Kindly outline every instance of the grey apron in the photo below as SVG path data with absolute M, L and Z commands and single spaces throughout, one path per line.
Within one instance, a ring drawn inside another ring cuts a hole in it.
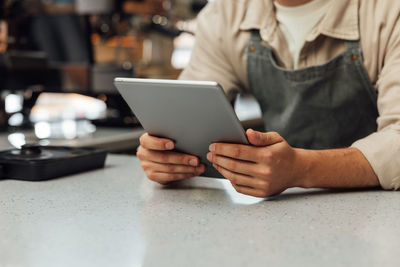
M 377 130 L 376 120 L 378 116 L 377 107 L 377 95 L 370 81 L 367 73 L 363 65 L 362 54 L 359 41 L 346 41 L 346 51 L 323 65 L 296 70 L 287 70 L 279 67 L 271 49 L 263 44 L 258 31 L 252 31 L 250 40 L 247 49 L 247 68 L 249 88 L 260 104 L 266 131 L 276 131 L 287 140 L 290 145 L 301 148 L 320 149 L 346 147 L 358 139 L 362 138 Z

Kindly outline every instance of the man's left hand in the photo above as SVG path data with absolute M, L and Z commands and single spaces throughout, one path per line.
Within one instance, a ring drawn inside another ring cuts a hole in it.
M 291 187 L 301 186 L 299 180 L 301 176 L 300 172 L 302 168 L 299 162 L 299 154 L 296 149 L 292 147 L 276 132 L 269 132 L 263 133 L 249 129 L 246 133 L 248 140 L 254 146 L 246 145 L 219 143 L 210 144 L 209 151 L 207 158 L 220 173 L 231 182 L 236 191 L 248 195 L 259 197 L 266 197 L 278 194 Z

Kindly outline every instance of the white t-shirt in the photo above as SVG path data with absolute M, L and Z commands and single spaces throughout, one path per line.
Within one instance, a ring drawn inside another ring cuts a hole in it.
M 328 0 L 314 0 L 303 5 L 291 7 L 282 6 L 275 1 L 274 3 L 276 11 L 276 17 L 279 26 L 286 39 L 294 61 L 294 69 L 297 69 L 299 60 L 300 52 L 308 35 L 326 13 L 329 7 L 330 1 Z

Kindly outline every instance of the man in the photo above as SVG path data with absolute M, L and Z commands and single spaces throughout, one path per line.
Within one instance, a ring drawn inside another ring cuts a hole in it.
M 381 187 L 385 189 L 398 189 L 400 185 L 400 81 L 398 74 L 400 70 L 400 1 L 358 0 L 331 1 L 327 0 L 221 0 L 210 3 L 199 16 L 195 47 L 190 64 L 181 75 L 180 79 L 197 80 L 215 80 L 221 84 L 229 97 L 239 90 L 252 92 L 261 104 L 267 133 L 257 132 L 250 129 L 246 133 L 251 146 L 218 143 L 210 145 L 208 158 L 220 173 L 229 180 L 238 192 L 259 197 L 264 197 L 280 193 L 290 187 L 346 188 Z M 205 170 L 196 157 L 169 152 L 174 146 L 173 141 L 144 134 L 141 138 L 141 145 L 137 154 L 149 179 L 163 184 L 171 181 L 197 176 Z

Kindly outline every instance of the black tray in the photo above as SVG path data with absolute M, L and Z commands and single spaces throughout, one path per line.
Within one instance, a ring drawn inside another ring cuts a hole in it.
M 0 178 L 7 179 L 16 179 L 30 181 L 41 181 L 90 170 L 104 167 L 107 152 L 103 150 L 91 148 L 77 148 L 50 146 L 44 146 L 28 145 L 18 149 L 7 150 L 0 152 Z

